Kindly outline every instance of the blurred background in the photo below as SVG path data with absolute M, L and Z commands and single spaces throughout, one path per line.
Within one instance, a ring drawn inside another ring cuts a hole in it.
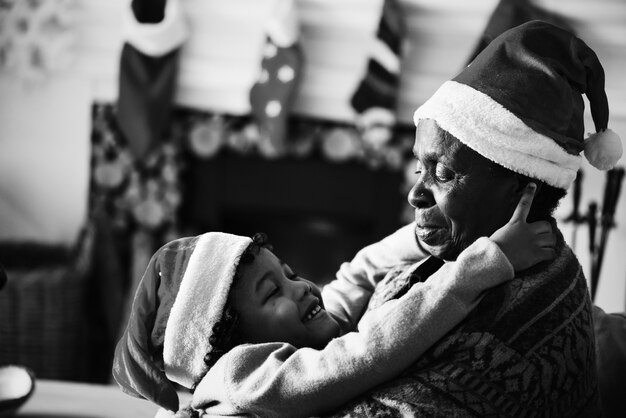
M 572 29 L 595 50 L 604 66 L 611 113 L 609 127 L 626 139 L 626 3 L 622 0 L 398 0 L 398 31 L 381 35 L 379 27 L 386 4 L 381 0 L 179 0 L 188 36 L 175 48 L 146 57 L 127 49 L 134 37 L 123 25 L 130 12 L 129 0 L 0 0 L 0 259 L 10 280 L 0 294 L 0 363 L 25 363 L 43 378 L 100 382 L 109 382 L 112 351 L 126 318 L 132 292 L 154 250 L 172 238 L 216 230 L 248 235 L 261 231 L 268 233 L 278 255 L 302 275 L 323 284 L 332 278 L 337 268 L 365 245 L 379 239 L 413 219 L 405 196 L 412 183 L 413 111 L 445 81 L 453 77 L 488 39 L 489 30 L 501 30 L 537 16 Z M 584 165 L 579 176 L 578 193 L 570 192 L 555 215 L 568 242 L 576 252 L 589 279 L 595 276 L 594 302 L 608 312 L 626 311 L 626 197 L 618 194 L 620 170 L 607 174 Z M 383 84 L 387 97 L 354 96 L 376 67 L 372 62 L 382 38 L 392 46 L 384 77 L 374 80 Z M 129 70 L 128 61 L 161 70 L 139 74 Z M 128 133 L 148 131 L 146 143 Z M 277 5 L 287 3 L 294 13 L 284 14 Z M 141 126 L 125 126 L 128 121 L 151 121 Z M 367 112 L 381 104 L 391 112 Z M 163 90 L 153 87 L 170 77 Z M 586 129 L 594 131 L 589 114 Z

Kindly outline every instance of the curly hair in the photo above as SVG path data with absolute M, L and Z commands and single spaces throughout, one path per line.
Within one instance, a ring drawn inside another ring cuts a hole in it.
M 213 349 L 204 356 L 204 362 L 209 369 L 226 353 L 236 345 L 235 340 L 235 336 L 238 320 L 237 314 L 233 308 L 232 297 L 232 290 L 240 278 L 240 267 L 243 265 L 249 265 L 254 261 L 256 256 L 263 247 L 271 251 L 273 247 L 269 244 L 267 235 L 264 233 L 257 233 L 252 236 L 252 242 L 244 251 L 241 256 L 233 278 L 233 284 L 220 320 L 216 322 L 212 329 L 211 335 L 208 340 Z M 199 382 L 195 382 L 192 389 L 196 387 Z

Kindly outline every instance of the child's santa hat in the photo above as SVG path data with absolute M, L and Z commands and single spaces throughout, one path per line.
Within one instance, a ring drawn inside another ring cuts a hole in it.
M 558 188 L 568 189 L 581 165 L 581 150 L 593 166 L 602 170 L 612 169 L 622 155 L 621 141 L 613 131 L 607 129 L 609 112 L 604 83 L 604 71 L 596 55 L 584 42 L 565 30 L 541 21 L 532 21 L 506 31 L 495 39 L 455 78 L 444 83 L 432 97 L 415 112 L 414 118 L 416 125 L 420 119 L 434 119 L 440 127 L 485 157 L 513 171 L 542 181 Z M 587 96 L 597 133 L 584 138 L 584 104 L 582 94 Z
M 125 393 L 150 400 L 164 408 L 173 411 L 178 411 L 178 397 L 172 381 L 190 389 L 208 370 L 203 358 L 213 349 L 209 341 L 215 324 L 221 319 L 239 260 L 244 252 L 252 242 L 250 238 L 217 232 L 211 232 L 196 237 L 182 238 L 164 245 L 152 257 L 136 292 L 127 328 L 116 348 L 112 375 Z

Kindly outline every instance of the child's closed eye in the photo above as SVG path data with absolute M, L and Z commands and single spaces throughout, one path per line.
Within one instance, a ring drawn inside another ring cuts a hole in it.
M 271 298 L 279 294 L 280 288 L 277 286 L 274 285 L 270 288 L 269 288 L 264 299 L 264 302 L 266 302 L 270 300 Z

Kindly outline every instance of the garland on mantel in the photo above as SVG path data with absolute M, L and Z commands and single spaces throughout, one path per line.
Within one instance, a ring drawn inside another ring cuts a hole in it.
M 398 128 L 393 131 L 385 127 L 373 127 L 363 131 L 350 125 L 293 116 L 289 123 L 289 131 L 285 154 L 277 156 L 269 144 L 269 138 L 264 137 L 251 117 L 214 114 L 184 109 L 175 112 L 169 134 L 145 161 L 135 161 L 133 155 L 121 135 L 116 123 L 115 106 L 111 104 L 95 104 L 93 108 L 91 199 L 92 208 L 97 207 L 103 208 L 117 227 L 123 229 L 136 227 L 154 232 L 160 232 L 173 237 L 178 233 L 177 213 L 182 200 L 179 176 L 188 158 L 207 159 L 215 158 L 222 152 L 230 152 L 239 155 L 254 155 L 273 160 L 284 158 L 305 158 L 318 154 L 331 163 L 359 162 L 374 170 L 383 169 L 404 172 L 405 182 L 400 192 L 404 192 L 411 185 L 414 165 L 411 151 L 414 140 L 413 128 Z
M 157 149 L 144 161 L 135 161 L 131 151 L 122 138 L 116 123 L 114 106 L 109 104 L 94 104 L 92 111 L 92 141 L 91 164 L 90 211 L 105 212 L 116 230 L 144 229 L 153 232 L 163 232 L 173 236 L 177 234 L 176 214 L 181 202 L 181 193 L 179 185 L 179 175 L 183 165 L 180 149 L 181 139 L 174 135 L 165 139 Z
M 352 161 L 362 162 L 372 169 L 402 170 L 414 141 L 414 134 L 411 130 L 395 131 L 385 126 L 374 126 L 362 131 L 352 125 L 293 116 L 289 122 L 285 154 L 278 156 L 270 145 L 270 141 L 261 131 L 255 122 L 248 117 L 201 113 L 189 111 L 180 114 L 177 122 L 182 124 L 183 136 L 191 153 L 200 158 L 211 158 L 222 150 L 226 149 L 242 155 L 256 154 L 269 159 L 284 157 L 292 157 L 303 158 L 318 152 L 328 161 L 338 163 Z

